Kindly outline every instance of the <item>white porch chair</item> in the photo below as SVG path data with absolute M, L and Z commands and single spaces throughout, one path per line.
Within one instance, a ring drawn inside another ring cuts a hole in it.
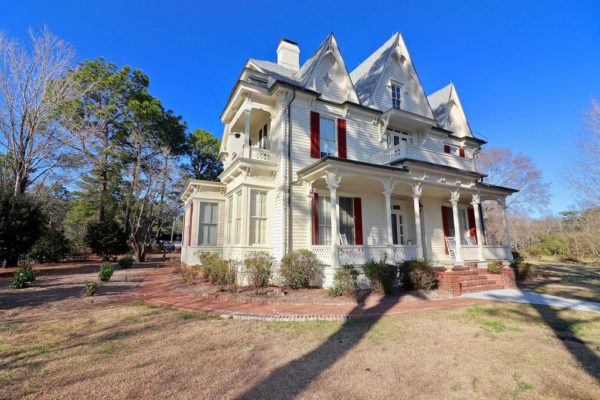
M 339 234 L 340 244 L 343 245 L 348 245 L 348 241 L 346 235 L 347 234 Z
M 477 242 L 475 237 L 472 237 L 470 236 L 465 238 L 466 240 L 466 244 L 469 245 L 473 245 L 473 246 L 477 245 Z
M 449 255 L 451 259 L 455 261 L 456 259 L 456 241 L 455 237 L 445 237 L 446 247 L 447 245 Z

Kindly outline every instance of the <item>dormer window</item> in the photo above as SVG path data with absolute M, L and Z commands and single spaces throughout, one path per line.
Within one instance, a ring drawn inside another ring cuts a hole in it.
M 391 89 L 392 107 L 396 109 L 400 109 L 401 107 L 401 94 L 402 86 L 398 84 L 394 83 L 391 84 Z
M 444 153 L 445 153 L 457 156 L 464 158 L 466 156 L 465 149 L 464 147 L 452 146 L 453 145 L 444 144 Z

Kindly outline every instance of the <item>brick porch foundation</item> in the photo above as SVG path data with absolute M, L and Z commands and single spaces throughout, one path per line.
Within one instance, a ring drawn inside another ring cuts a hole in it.
M 499 274 L 494 274 L 488 273 L 486 268 L 479 268 L 475 265 L 460 267 L 454 267 L 451 271 L 447 270 L 443 267 L 436 267 L 436 275 L 438 279 L 438 289 L 450 293 L 454 296 L 459 296 L 465 293 L 470 293 L 490 290 L 516 287 L 516 281 L 514 271 L 509 267 L 502 267 Z

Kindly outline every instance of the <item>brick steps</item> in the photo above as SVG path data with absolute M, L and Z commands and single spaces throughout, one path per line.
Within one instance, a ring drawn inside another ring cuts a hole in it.
M 487 272 L 487 269 L 479 268 L 475 265 L 466 266 L 455 268 L 452 271 L 438 270 L 439 286 L 441 290 L 445 290 L 451 292 L 454 296 L 458 296 L 463 293 L 471 293 L 490 290 L 501 289 L 509 287 L 515 287 L 513 271 L 508 268 L 503 268 L 501 274 L 491 274 Z

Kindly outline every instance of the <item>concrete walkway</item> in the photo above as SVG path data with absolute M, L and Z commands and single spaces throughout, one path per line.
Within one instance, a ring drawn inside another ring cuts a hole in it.
M 561 308 L 565 308 L 583 311 L 587 311 L 596 313 L 600 313 L 600 303 L 566 298 L 550 295 L 536 293 L 528 290 L 512 289 L 499 289 L 483 292 L 465 294 L 460 297 L 465 298 L 522 303 L 534 304 L 550 306 Z

